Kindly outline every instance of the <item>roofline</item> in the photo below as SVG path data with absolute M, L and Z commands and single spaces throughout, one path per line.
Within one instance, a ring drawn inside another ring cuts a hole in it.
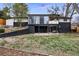
M 58 14 L 28 14 L 28 16 L 48 16 L 52 15 L 57 16 L 61 16 Z
M 6 19 L 17 19 L 21 18 L 24 19 L 28 19 L 28 17 L 10 17 Z
M 24 19 L 28 19 L 28 16 L 51 16 L 55 19 L 59 18 L 60 19 L 66 19 L 64 18 L 69 19 L 71 19 L 71 17 L 67 17 L 61 16 L 58 14 L 27 14 L 27 16 L 26 17 L 10 17 L 6 19 L 13 19 L 14 18 L 14 19 L 18 18 L 16 19 L 20 18 Z
M 61 19 L 66 19 L 64 18 L 68 19 L 71 19 L 71 17 L 60 16 L 59 14 L 28 14 L 28 16 L 51 16 L 56 19 L 58 18 Z
M 56 16 L 51 18 L 56 19 L 71 19 L 71 17 L 67 17 L 61 16 Z

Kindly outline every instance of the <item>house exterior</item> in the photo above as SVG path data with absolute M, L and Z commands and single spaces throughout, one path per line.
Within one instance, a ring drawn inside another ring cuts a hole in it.
M 32 33 L 38 33 L 51 32 L 70 32 L 71 26 L 70 18 L 68 17 L 61 17 L 60 15 L 52 14 L 28 14 L 28 20 L 29 32 Z M 53 19 L 50 19 L 50 17 L 51 15 Z M 66 21 L 63 20 L 66 19 Z
M 57 14 L 28 14 L 28 17 L 10 17 L 7 21 L 6 19 L 6 25 L 9 26 L 18 27 L 20 24 L 21 22 L 23 28 L 24 27 L 28 26 L 28 28 L 29 33 L 45 33 L 49 32 L 53 33 L 54 32 L 60 32 L 60 33 L 64 32 L 62 33 L 66 32 L 64 33 L 72 31 L 71 30 L 71 20 L 69 19 L 72 19 L 68 17 L 64 17 Z M 17 21 L 18 18 L 19 18 L 23 21 L 19 22 Z M 64 20 L 65 18 L 65 22 Z

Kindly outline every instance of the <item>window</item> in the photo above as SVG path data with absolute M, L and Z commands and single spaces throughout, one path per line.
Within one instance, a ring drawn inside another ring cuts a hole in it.
M 40 24 L 40 16 L 35 16 L 35 24 Z
M 49 18 L 48 16 L 44 16 L 44 24 L 48 24 Z

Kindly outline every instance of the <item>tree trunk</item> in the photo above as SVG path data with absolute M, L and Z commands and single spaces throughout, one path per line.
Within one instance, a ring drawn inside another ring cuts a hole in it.
M 22 27 L 21 23 L 21 19 L 18 19 L 18 23 L 19 27 Z

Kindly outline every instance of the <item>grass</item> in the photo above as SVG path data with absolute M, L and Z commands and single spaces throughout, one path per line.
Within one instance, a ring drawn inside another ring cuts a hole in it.
M 38 36 L 34 35 L 36 36 L 32 35 L 27 35 L 21 36 L 21 39 L 20 36 L 14 37 L 12 37 L 16 39 L 16 40 L 12 45 L 10 42 L 6 43 L 4 43 L 4 45 L 1 43 L 0 44 L 0 45 L 9 47 L 12 48 L 19 49 L 27 51 L 30 51 L 42 53 L 46 53 L 50 55 L 79 55 L 79 37 L 77 37 L 74 35 L 66 34 L 64 34 L 60 35 L 54 35 L 42 36 Z M 2 41 L 3 42 L 6 40 Z

